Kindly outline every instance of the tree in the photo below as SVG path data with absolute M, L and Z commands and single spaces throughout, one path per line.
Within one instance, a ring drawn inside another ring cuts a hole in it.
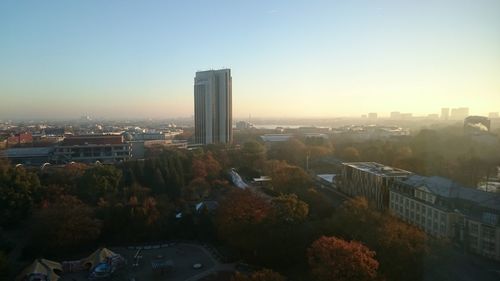
M 39 180 L 36 174 L 27 171 L 22 167 L 13 167 L 2 161 L 0 164 L 0 225 L 3 226 L 12 225 L 18 223 L 23 219 L 30 215 L 35 201 L 36 201 L 39 194 L 40 184 Z
M 355 148 L 351 146 L 350 146 L 343 149 L 340 154 L 340 158 L 341 158 L 347 161 L 359 161 L 360 155 L 359 151 Z
M 260 238 L 255 235 L 260 231 L 264 221 L 271 214 L 271 207 L 270 203 L 260 196 L 248 190 L 234 190 L 221 201 L 216 214 L 216 225 L 219 237 L 228 242 L 229 245 L 240 251 L 244 255 L 251 256 L 255 256 L 254 250 Z
M 296 223 L 304 221 L 307 217 L 308 213 L 308 205 L 304 202 L 298 199 L 297 195 L 293 194 L 287 195 L 281 195 L 273 199 L 272 202 L 274 213 L 274 217 L 277 222 L 292 223 Z
M 427 238 L 424 232 L 413 226 L 403 222 L 397 218 L 392 216 L 384 216 L 383 222 L 375 235 L 377 238 L 376 249 L 378 258 L 380 262 L 380 272 L 390 280 L 421 280 L 423 276 L 423 263 L 424 259 L 427 255 L 428 250 L 426 244 Z
M 41 251 L 48 251 L 48 253 L 69 251 L 81 248 L 87 246 L 93 242 L 99 237 L 101 226 L 101 222 L 95 218 L 92 209 L 75 197 L 71 196 L 62 196 L 58 202 L 40 211 L 38 219 L 38 223 L 34 228 L 34 235 L 32 239 L 32 245 L 45 247 Z
M 269 269 L 261 269 L 263 270 L 256 271 L 249 275 L 245 275 L 238 272 L 231 278 L 231 281 L 285 281 L 285 277 L 280 274 Z
M 6 255 L 2 252 L 0 252 L 0 280 L 7 280 L 10 270 L 9 262 Z
M 323 236 L 314 242 L 308 250 L 308 260 L 313 276 L 319 281 L 329 281 L 333 280 L 340 281 L 366 281 L 375 279 L 377 275 L 377 270 L 379 265 L 375 258 L 375 253 L 361 243 L 354 241 L 349 242 L 335 237 L 327 237 Z
M 94 203 L 101 197 L 108 195 L 113 195 L 117 193 L 120 181 L 122 174 L 121 170 L 119 170 L 113 166 L 104 165 L 106 166 L 97 166 L 92 168 L 85 171 L 79 182 L 79 186 L 78 191 L 79 197 L 87 201 Z
M 306 159 L 306 146 L 299 140 L 295 138 L 291 138 L 286 142 L 274 144 L 268 152 L 268 157 L 271 159 L 285 161 L 293 165 L 305 167 Z
M 256 141 L 249 141 L 245 142 L 241 151 L 241 157 L 242 157 L 240 166 L 246 166 L 252 169 L 258 170 L 262 168 L 264 164 L 266 155 L 265 154 L 265 149 L 263 145 Z
M 266 169 L 267 173 L 272 179 L 272 185 L 274 190 L 281 193 L 295 193 L 299 195 L 307 190 L 310 186 L 312 182 L 310 177 L 304 170 L 299 167 L 290 165 L 283 161 L 278 161 L 275 160 L 266 162 Z

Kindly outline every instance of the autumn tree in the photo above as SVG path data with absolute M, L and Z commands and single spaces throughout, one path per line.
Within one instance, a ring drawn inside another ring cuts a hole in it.
M 248 275 L 244 275 L 244 274 L 237 272 L 231 279 L 231 281 L 285 281 L 285 277 L 278 273 L 269 269 L 263 269 L 254 272 Z
M 39 246 L 43 247 L 42 251 L 60 251 L 71 250 L 88 245 L 93 242 L 99 237 L 101 226 L 101 222 L 95 218 L 92 209 L 75 197 L 71 196 L 62 196 L 58 202 L 42 210 L 37 218 L 37 223 L 34 227 L 34 232 L 32 243 Z
M 359 161 L 360 157 L 360 155 L 359 150 L 354 147 L 350 146 L 345 148 L 340 152 L 340 158 L 344 159 L 343 160 L 352 162 L 353 161 Z
M 216 225 L 220 238 L 228 242 L 231 246 L 240 251 L 244 255 L 254 255 L 254 250 L 259 240 L 256 234 L 260 231 L 259 227 L 261 227 L 264 220 L 271 214 L 271 204 L 259 195 L 247 190 L 234 190 L 220 202 L 216 215 Z
M 281 195 L 273 199 L 272 201 L 274 217 L 278 222 L 291 223 L 296 223 L 301 222 L 305 220 L 308 214 L 308 205 L 304 202 L 298 199 L 297 195 L 293 194 L 286 195 Z
M 310 177 L 304 170 L 297 166 L 290 165 L 283 161 L 278 161 L 274 160 L 266 162 L 266 171 L 268 175 L 272 178 L 272 184 L 273 188 L 276 192 L 285 193 L 295 193 L 299 195 L 307 190 L 310 186 L 312 182 Z
M 319 281 L 329 281 L 333 280 L 340 281 L 365 281 L 374 280 L 377 275 L 377 270 L 379 265 L 375 258 L 375 252 L 359 242 L 353 241 L 349 242 L 335 237 L 327 237 L 323 236 L 314 242 L 308 250 L 308 259 L 312 274 Z

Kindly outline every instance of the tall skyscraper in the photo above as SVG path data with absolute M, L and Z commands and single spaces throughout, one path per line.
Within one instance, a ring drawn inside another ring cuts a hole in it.
M 212 70 L 196 72 L 194 83 L 195 131 L 195 143 L 200 144 L 223 143 L 232 143 L 232 79 L 230 69 L 222 69 L 220 70 Z

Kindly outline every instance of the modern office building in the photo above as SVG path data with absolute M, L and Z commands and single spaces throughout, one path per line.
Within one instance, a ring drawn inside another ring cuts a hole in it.
M 232 143 L 232 79 L 230 69 L 222 69 L 220 70 L 213 70 L 196 72 L 194 83 L 195 139 L 195 144 Z
M 389 188 L 395 179 L 405 178 L 413 173 L 404 170 L 391 167 L 381 164 L 373 162 L 353 162 L 351 163 L 343 163 L 341 169 L 340 177 L 337 177 L 337 185 L 340 191 L 352 197 L 360 196 L 364 197 L 370 202 L 375 205 L 378 209 L 383 210 L 389 208 Z
M 392 213 L 409 223 L 417 226 L 429 234 L 436 237 L 447 238 L 462 245 L 465 249 L 489 258 L 500 260 L 500 194 L 464 187 L 448 179 L 436 176 L 430 177 L 411 175 L 411 176 L 395 180 L 390 188 L 390 209 Z

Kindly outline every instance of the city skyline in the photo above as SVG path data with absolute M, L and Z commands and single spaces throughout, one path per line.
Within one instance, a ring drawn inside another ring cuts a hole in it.
M 310 3 L 292 3 L 280 1 L 262 1 L 235 3 L 217 0 L 216 4 L 189 2 L 150 2 L 146 4 L 127 1 L 101 3 L 97 1 L 74 2 L 70 4 L 63 1 L 39 2 L 5 2 L 0 4 L 0 94 L 0 118 L 68 118 L 85 114 L 107 118 L 159 118 L 188 117 L 193 115 L 192 72 L 206 69 L 229 68 L 238 73 L 235 82 L 234 118 L 244 118 L 250 114 L 255 117 L 330 117 L 355 116 L 377 111 L 381 117 L 393 111 L 411 112 L 415 115 L 439 113 L 441 108 L 469 107 L 472 115 L 486 115 L 490 112 L 497 112 L 500 101 L 500 31 L 500 1 L 441 1 L 437 3 L 394 3 L 390 1 L 358 1 L 364 5 L 326 1 Z M 207 32 L 222 25 L 226 27 L 224 32 Z

